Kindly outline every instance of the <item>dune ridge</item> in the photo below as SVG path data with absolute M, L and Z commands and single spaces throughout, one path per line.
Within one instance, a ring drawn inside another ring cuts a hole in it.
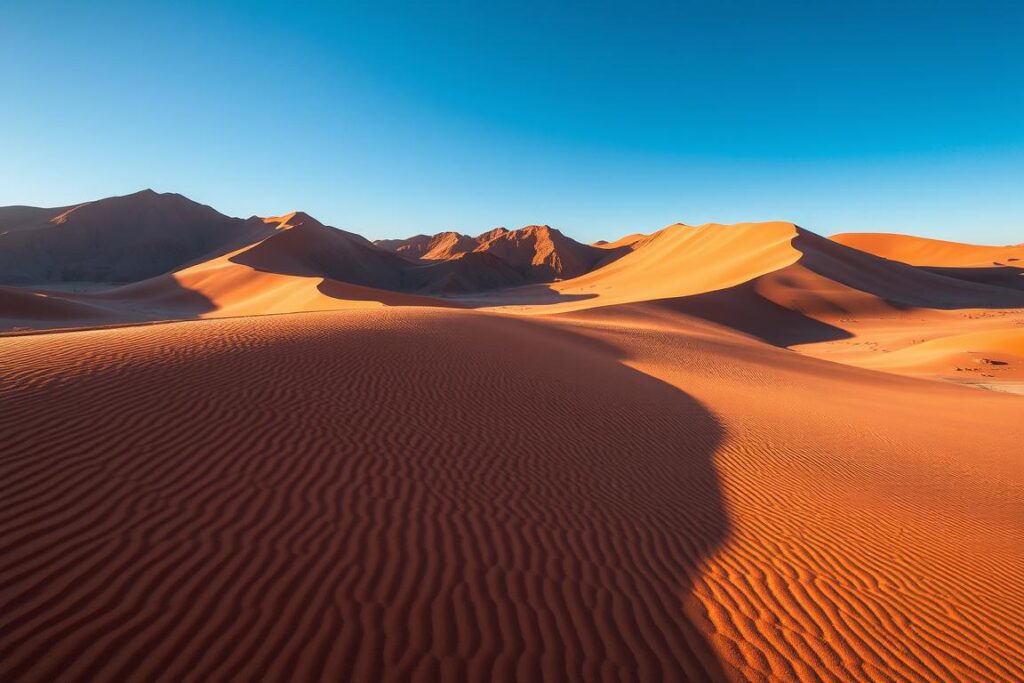
M 840 233 L 830 238 L 837 242 L 882 257 L 916 266 L 961 267 L 1003 265 L 1024 260 L 1024 244 L 1001 246 L 985 246 L 891 233 Z

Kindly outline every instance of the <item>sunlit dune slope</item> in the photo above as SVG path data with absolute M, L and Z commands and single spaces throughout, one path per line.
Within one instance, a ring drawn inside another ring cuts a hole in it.
M 1022 537 L 1021 398 L 910 379 L 820 361 L 675 316 L 618 322 L 611 306 L 602 318 L 501 316 L 472 311 L 402 308 L 239 318 L 6 339 L 0 348 L 3 503 L 0 512 L 0 676 L 3 680 L 247 679 L 292 680 L 892 680 L 1013 681 L 1024 666 Z
M 788 246 L 796 228 L 785 222 L 726 226 L 711 225 L 698 227 L 674 225 L 634 242 L 632 252 L 608 265 L 577 278 L 553 285 L 552 289 L 566 297 L 585 296 L 581 306 L 600 305 L 674 297 L 720 289 L 749 280 L 760 274 L 778 269 L 796 260 L 800 254 Z
M 760 295 L 771 302 L 806 313 L 840 315 L 871 310 L 929 307 L 1015 306 L 1024 304 L 1024 296 L 978 283 L 965 282 L 896 263 L 839 245 L 787 222 L 726 225 L 711 224 L 695 227 L 676 224 L 635 242 L 632 251 L 610 264 L 573 279 L 552 284 L 547 288 L 557 296 L 538 296 L 548 313 L 627 303 L 673 299 L 718 291 L 753 282 Z M 532 292 L 526 289 L 509 294 L 528 298 Z
M 983 380 L 987 378 L 996 378 L 1004 380 L 1024 380 L 1024 328 L 1018 327 L 1011 329 L 1000 329 L 949 335 L 905 347 L 899 350 L 882 354 L 874 354 L 862 360 L 861 366 L 916 375 L 931 376 L 956 373 L 965 373 L 961 378 L 965 380 Z
M 213 260 L 167 275 L 95 295 L 94 299 L 123 310 L 143 307 L 165 318 L 258 315 L 390 305 L 448 305 L 440 301 L 392 291 L 383 287 L 399 287 L 402 281 L 402 271 L 410 265 L 400 258 L 377 248 L 361 237 L 325 226 L 303 213 L 298 212 L 265 220 L 275 231 L 266 239 Z
M 611 242 L 605 241 L 594 242 L 591 246 L 609 250 L 614 250 L 623 247 L 631 247 L 649 235 L 642 233 L 633 233 Z
M 1024 245 L 998 246 L 985 246 L 957 243 L 896 234 L 849 233 L 833 236 L 834 241 L 889 259 L 922 267 L 932 272 L 963 280 L 1010 288 L 1024 290 Z
M 836 242 L 889 259 L 919 266 L 954 267 L 981 267 L 997 265 L 1010 265 L 1016 262 L 1024 262 L 1024 244 L 1004 246 L 988 246 L 968 244 L 892 233 L 843 233 L 830 237 Z
M 842 362 L 902 372 L 903 364 L 875 363 L 875 355 L 944 337 L 987 331 L 986 339 L 998 344 L 1001 329 L 1012 331 L 1024 321 L 1024 292 L 983 282 L 972 281 L 882 258 L 826 239 L 786 222 L 734 225 L 672 226 L 633 243 L 633 251 L 608 265 L 568 281 L 515 289 L 480 298 L 476 305 L 519 314 L 562 314 L 587 311 L 589 319 L 648 320 L 701 320 L 778 345 L 799 348 L 800 352 Z M 1005 368 L 991 376 L 1012 379 L 1017 369 Z M 987 346 L 959 350 L 985 356 Z M 943 375 L 955 374 L 955 364 Z

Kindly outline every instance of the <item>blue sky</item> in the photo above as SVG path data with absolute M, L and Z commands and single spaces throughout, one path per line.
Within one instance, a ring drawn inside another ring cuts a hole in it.
M 474 233 L 494 227 L 546 222 L 586 242 L 683 222 L 787 219 L 824 234 L 859 230 L 896 231 L 973 242 L 1024 243 L 1024 2 L 820 2 L 364 3 L 64 3 L 7 1 L 0 9 L 0 204 L 60 205 L 147 188 L 182 193 L 232 215 L 275 214 L 297 209 L 372 238 L 454 229 Z

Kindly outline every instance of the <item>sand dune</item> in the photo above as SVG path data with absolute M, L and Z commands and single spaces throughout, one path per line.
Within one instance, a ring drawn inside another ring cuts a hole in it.
M 943 336 L 916 344 L 886 354 L 874 354 L 864 359 L 860 364 L 866 367 L 922 376 L 951 375 L 955 377 L 957 373 L 965 373 L 961 379 L 971 380 L 1024 380 L 1024 329 L 1000 329 Z
M 8 441 L 0 466 L 6 492 L 0 510 L 0 675 L 9 680 L 82 679 L 493 679 L 890 680 L 1013 680 L 1024 661 L 1020 517 L 1019 398 L 837 366 L 745 339 L 665 324 L 641 326 L 565 318 L 530 319 L 424 308 L 255 317 L 7 339 L 4 344 L 1 424 Z
M 834 243 L 790 223 L 776 222 L 729 225 L 670 226 L 650 236 L 634 241 L 632 251 L 611 263 L 573 279 L 549 285 L 563 300 L 548 308 L 549 313 L 635 302 L 676 298 L 718 291 L 755 280 L 766 297 L 789 306 L 844 313 L 867 308 L 947 307 L 1008 306 L 1024 305 L 1024 296 L 978 283 L 970 283 L 893 262 Z M 515 296 L 530 295 L 530 290 L 515 292 Z
M 889 259 L 925 268 L 931 272 L 972 282 L 1024 290 L 1024 245 L 998 246 L 986 246 L 966 244 L 902 235 L 888 234 L 849 233 L 833 236 L 833 240 Z
M 94 305 L 71 296 L 66 296 L 56 292 L 36 291 L 13 287 L 0 286 L 0 332 L 46 328 L 95 326 L 116 322 L 126 322 L 126 317 L 99 305 Z
M 830 237 L 836 242 L 889 259 L 917 266 L 960 267 L 983 267 L 997 265 L 1007 265 L 1024 260 L 1024 244 L 1004 246 L 988 246 L 968 244 L 906 235 L 886 233 L 843 233 Z
M 0 207 L 0 235 L 8 233 L 34 229 L 46 224 L 75 207 L 71 206 L 48 208 L 17 205 Z
M 634 233 L 625 236 L 614 241 L 610 242 L 604 240 L 593 243 L 591 246 L 611 250 L 626 247 L 631 247 L 650 235 L 642 233 Z
M 649 680 L 1018 681 L 1024 668 L 1022 396 L 1024 389 L 1024 292 L 997 279 L 960 275 L 993 269 L 955 244 L 921 266 L 828 240 L 787 222 L 671 227 L 601 245 L 582 245 L 545 226 L 491 231 L 466 243 L 457 233 L 380 245 L 297 213 L 208 226 L 191 218 L 180 235 L 213 250 L 139 282 L 114 287 L 66 286 L 63 270 L 44 288 L 0 287 L 0 327 L 15 332 L 73 327 L 94 329 L 0 337 L 0 680 Z M 132 224 L 160 233 L 163 217 L 140 223 L 139 203 L 180 204 L 175 195 L 143 195 L 114 205 L 118 220 L 83 219 L 100 201 L 72 209 L 0 208 L 1 237 L 49 233 L 72 220 L 89 239 L 120 234 Z M 92 274 L 120 269 L 121 247 L 90 252 Z M 182 204 L 185 217 L 210 216 L 200 205 Z

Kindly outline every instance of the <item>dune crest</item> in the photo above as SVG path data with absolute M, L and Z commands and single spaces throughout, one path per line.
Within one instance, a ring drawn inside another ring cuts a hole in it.
M 1001 246 L 984 246 L 891 233 L 842 233 L 830 237 L 836 242 L 889 259 L 917 266 L 954 267 L 984 267 L 996 265 L 1007 265 L 1017 262 L 1024 262 L 1024 244 Z

